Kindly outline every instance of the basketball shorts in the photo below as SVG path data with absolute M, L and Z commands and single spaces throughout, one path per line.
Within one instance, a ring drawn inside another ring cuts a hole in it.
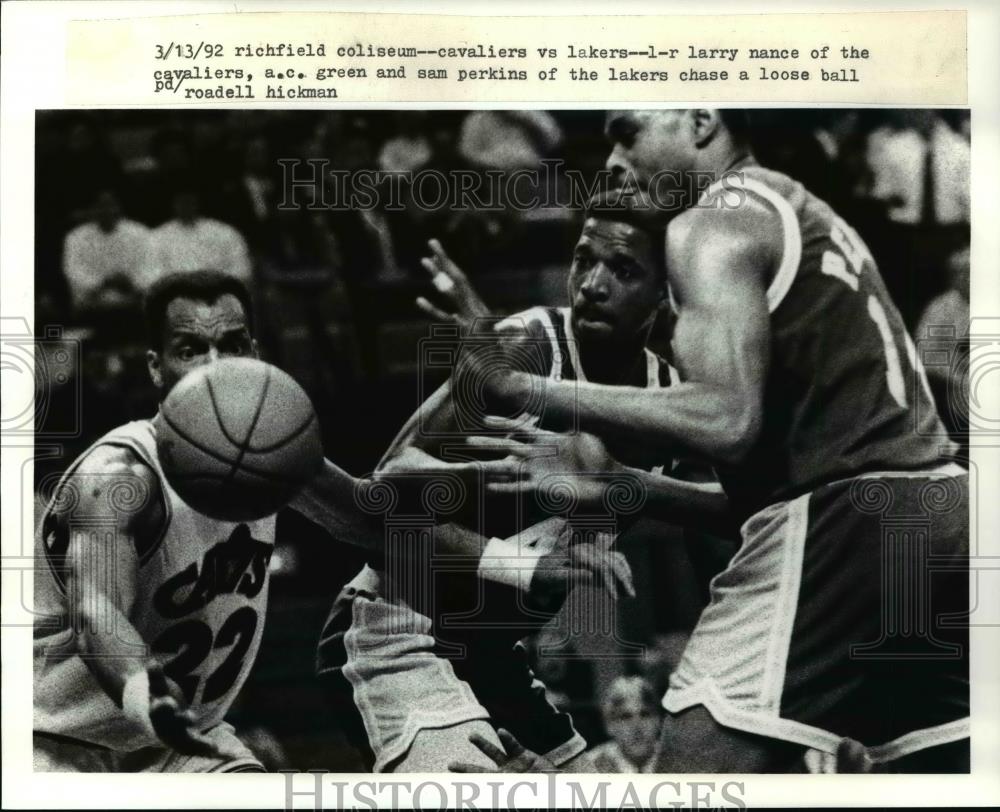
M 888 762 L 926 748 L 963 739 L 969 736 L 968 588 L 969 514 L 968 473 L 956 465 L 935 472 L 882 474 L 831 483 L 792 500 L 773 505 L 752 516 L 742 527 L 743 544 L 726 569 L 712 580 L 710 602 L 701 615 L 663 701 L 672 714 L 700 704 L 723 726 L 835 753 L 842 736 L 864 743 L 874 763 Z
M 533 677 L 523 645 L 498 645 L 470 638 L 461 657 L 448 658 L 433 634 L 431 620 L 399 600 L 387 601 L 380 594 L 380 574 L 367 566 L 338 596 L 325 627 L 318 651 L 317 670 L 342 718 L 349 713 L 344 694 L 350 696 L 357 718 L 345 726 L 376 772 L 391 771 L 406 755 L 419 731 L 444 729 L 477 720 L 509 729 L 525 746 L 563 764 L 587 747 L 568 715 L 558 711 L 546 700 L 544 686 Z
M 248 748 L 240 741 L 231 725 L 224 721 L 203 733 L 225 753 L 225 757 L 188 756 L 167 748 L 147 747 L 131 752 L 120 752 L 92 743 L 66 737 L 36 731 L 33 738 L 33 766 L 35 772 L 117 772 L 126 773 L 149 772 L 181 772 L 198 773 L 221 772 L 264 772 L 263 766 Z

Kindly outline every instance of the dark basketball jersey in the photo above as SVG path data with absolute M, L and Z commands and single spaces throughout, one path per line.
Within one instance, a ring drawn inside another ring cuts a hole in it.
M 748 456 L 740 465 L 719 467 L 719 476 L 737 511 L 746 514 L 828 482 L 868 472 L 912 470 L 934 465 L 955 451 L 938 414 L 912 341 L 864 242 L 829 206 L 784 174 L 754 166 L 734 172 L 705 191 L 706 196 L 722 193 L 728 201 L 736 200 L 734 189 L 763 200 L 780 214 L 783 232 L 783 258 L 766 294 L 770 317 L 770 366 L 765 388 L 762 433 Z
M 523 357 L 530 359 L 531 372 L 555 381 L 577 381 L 584 382 L 588 380 L 579 355 L 578 343 L 573 335 L 570 307 L 537 307 L 510 316 L 498 325 L 498 331 L 514 327 L 533 336 L 544 336 L 533 349 L 538 350 Z M 664 359 L 648 348 L 644 348 L 642 363 L 644 367 L 642 371 L 632 368 L 624 371 L 629 377 L 620 384 L 650 388 L 666 387 L 679 380 L 678 372 Z M 670 472 L 674 461 L 664 460 L 648 467 L 657 473 Z

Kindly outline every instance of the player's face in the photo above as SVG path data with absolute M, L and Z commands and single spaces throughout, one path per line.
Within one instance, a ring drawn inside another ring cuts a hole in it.
M 654 251 L 663 249 L 654 245 L 649 235 L 629 224 L 594 218 L 589 218 L 577 243 L 568 282 L 574 332 L 580 338 L 603 339 L 613 342 L 629 341 L 648 331 L 664 301 L 666 294 L 664 276 L 654 258 Z
M 237 296 L 226 293 L 211 303 L 183 297 L 172 300 L 167 307 L 162 348 L 160 352 L 150 350 L 147 359 L 151 377 L 162 399 L 184 375 L 204 365 L 226 357 L 258 357 L 257 344 L 251 335 L 243 307 Z
M 637 698 L 626 702 L 617 708 L 613 716 L 609 716 L 605 721 L 608 734 L 614 739 L 627 759 L 638 768 L 644 765 L 652 756 L 660 734 L 661 716 L 657 710 Z
M 685 172 L 692 168 L 694 149 L 688 111 L 678 110 L 661 110 L 657 111 L 610 111 L 606 117 L 605 133 L 613 148 L 607 159 L 606 166 L 620 187 L 631 174 L 641 190 L 648 190 L 655 175 L 668 171 Z

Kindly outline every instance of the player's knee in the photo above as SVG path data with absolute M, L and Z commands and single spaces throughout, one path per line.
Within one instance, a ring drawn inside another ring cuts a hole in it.
M 703 773 L 740 772 L 752 773 L 786 771 L 801 759 L 803 747 L 789 743 L 728 728 L 718 723 L 703 706 L 696 706 L 676 714 L 668 714 L 665 719 L 659 747 L 659 759 L 658 772 L 699 772 Z
M 475 732 L 496 746 L 502 747 L 494 728 L 486 721 L 476 720 L 445 727 L 418 731 L 406 752 L 386 768 L 385 772 L 402 773 L 431 772 L 447 772 L 450 764 L 457 763 L 481 765 L 484 771 L 495 769 L 495 765 L 470 741 L 470 735 Z

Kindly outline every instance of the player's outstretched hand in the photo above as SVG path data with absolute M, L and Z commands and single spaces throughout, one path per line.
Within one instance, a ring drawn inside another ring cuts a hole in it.
M 578 586 L 593 585 L 605 590 L 614 600 L 624 595 L 634 598 L 635 594 L 632 572 L 623 554 L 604 545 L 588 542 L 579 543 L 547 553 L 540 558 L 532 574 L 527 599 L 537 611 L 557 612 L 571 588 Z
M 442 460 L 421 449 L 410 446 L 380 467 L 371 477 L 372 481 L 388 482 L 403 492 L 414 489 L 422 489 L 428 482 L 438 479 L 459 478 L 469 489 L 477 489 L 480 483 L 487 484 L 494 482 L 512 482 L 518 475 L 520 463 L 513 457 L 471 461 L 451 462 Z
M 497 748 L 493 743 L 476 733 L 470 734 L 469 741 L 479 749 L 496 765 L 495 769 L 485 768 L 479 765 L 466 762 L 452 762 L 449 766 L 450 772 L 467 773 L 523 773 L 560 772 L 550 760 L 527 749 L 507 730 L 500 728 L 497 732 L 504 749 Z
M 541 503 L 565 504 L 567 509 L 594 510 L 607 509 L 609 501 L 613 503 L 615 495 L 608 489 L 623 488 L 638 495 L 642 488 L 618 461 L 611 456 L 604 444 L 597 436 L 583 432 L 568 434 L 545 430 L 524 421 L 488 416 L 484 422 L 489 429 L 510 432 L 505 436 L 473 436 L 466 439 L 468 447 L 504 455 L 506 460 L 520 460 L 516 476 L 495 477 L 487 483 L 487 492 L 494 494 L 533 495 L 542 497 Z M 558 499 L 544 499 L 545 495 L 559 492 Z M 511 471 L 509 462 L 504 473 Z
M 424 297 L 418 297 L 416 305 L 434 320 L 463 325 L 473 322 L 479 318 L 491 316 L 491 312 L 472 285 L 464 273 L 448 256 L 437 239 L 433 239 L 427 242 L 433 256 L 423 258 L 420 263 L 428 272 L 436 289 L 446 302 L 447 309 L 439 308 Z
M 214 743 L 197 730 L 194 713 L 189 709 L 177 684 L 166 676 L 161 665 L 156 662 L 147 669 L 149 684 L 149 714 L 153 728 L 160 740 L 169 747 L 183 754 L 200 756 L 221 757 L 222 755 Z

